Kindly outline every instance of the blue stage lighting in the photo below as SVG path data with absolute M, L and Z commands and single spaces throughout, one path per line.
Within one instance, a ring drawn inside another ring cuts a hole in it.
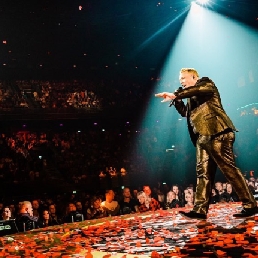
M 204 5 L 208 4 L 209 0 L 196 0 L 197 3 L 203 5 Z

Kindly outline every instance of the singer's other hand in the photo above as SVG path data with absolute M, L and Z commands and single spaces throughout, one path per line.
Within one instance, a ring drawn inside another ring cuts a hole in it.
M 159 93 L 155 94 L 155 97 L 159 97 L 164 99 L 160 102 L 167 102 L 172 100 L 176 98 L 177 97 L 173 94 L 175 93 L 163 92 L 161 93 Z

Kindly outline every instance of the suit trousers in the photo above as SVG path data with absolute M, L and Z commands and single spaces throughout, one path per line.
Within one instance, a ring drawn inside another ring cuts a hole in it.
M 214 183 L 216 170 L 218 166 L 219 168 L 238 195 L 241 202 L 244 208 L 252 208 L 256 206 L 256 202 L 239 168 L 237 168 L 235 164 L 235 160 L 233 150 L 233 144 L 235 140 L 235 133 L 230 131 L 230 132 L 223 133 L 216 136 L 205 136 L 199 135 L 196 145 L 196 169 L 197 177 L 196 192 L 194 206 L 193 211 L 204 214 L 207 214 L 209 207 L 211 192 Z

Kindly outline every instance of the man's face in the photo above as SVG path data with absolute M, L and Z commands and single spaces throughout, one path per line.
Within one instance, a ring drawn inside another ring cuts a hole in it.
M 149 196 L 151 195 L 151 190 L 149 186 L 144 186 L 144 189 L 143 190 L 146 195 Z
M 34 209 L 38 209 L 39 207 L 39 202 L 37 200 L 33 200 L 32 203 L 33 210 Z
M 54 205 L 50 205 L 49 208 L 49 210 L 51 214 L 55 214 L 56 213 L 56 209 Z
M 82 206 L 81 202 L 76 202 L 76 209 L 78 210 L 82 210 Z
M 76 211 L 76 206 L 72 203 L 70 203 L 69 206 L 69 208 L 68 208 L 70 212 L 75 211 Z
M 114 198 L 115 195 L 113 191 L 109 191 L 106 195 L 106 199 L 108 202 L 112 202 L 114 199 Z
M 123 194 L 125 198 L 129 198 L 131 196 L 130 189 L 129 188 L 125 188 L 123 191 Z
M 33 209 L 31 204 L 27 204 L 26 207 L 27 213 L 31 216 L 33 216 Z
M 93 204 L 93 208 L 98 209 L 100 208 L 101 201 L 99 200 L 101 199 L 98 199 L 94 201 Z
M 180 72 L 179 79 L 181 85 L 185 88 L 192 86 L 194 86 L 195 85 L 197 80 L 199 79 L 191 73 L 187 72 Z
M 218 191 L 222 191 L 223 189 L 223 188 L 221 183 L 217 183 L 216 182 L 215 187 Z

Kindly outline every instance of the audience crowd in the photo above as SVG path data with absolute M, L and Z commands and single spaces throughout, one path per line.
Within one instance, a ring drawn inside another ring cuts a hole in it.
M 130 186 L 129 174 L 135 171 L 139 179 L 145 164 L 140 156 L 136 161 L 139 167 L 134 167 L 124 150 L 130 147 L 130 141 L 127 134 L 118 141 L 112 137 L 113 133 L 101 134 L 93 130 L 86 133 L 71 132 L 59 133 L 54 132 L 48 133 L 38 133 L 23 130 L 15 133 L 2 133 L 0 139 L 0 174 L 1 182 L 16 181 L 42 182 L 51 180 L 51 176 L 48 172 L 49 163 L 53 164 L 60 173 L 60 177 L 72 182 L 74 185 L 91 180 L 91 174 L 99 177 L 98 186 L 94 191 L 69 194 L 45 195 L 35 195 L 31 198 L 20 197 L 18 201 L 3 196 L 0 200 L 0 210 L 1 220 L 15 220 L 19 232 L 48 226 L 113 216 L 181 207 L 193 208 L 195 194 L 193 185 L 170 185 L 162 183 L 140 186 Z M 216 182 L 212 191 L 211 203 L 226 202 L 235 202 L 239 199 L 228 182 Z M 247 183 L 255 196 L 258 191 L 258 180 L 254 176 L 254 171 L 251 171 Z M 38 157 L 38 149 L 46 152 L 42 157 Z M 106 181 L 108 177 L 111 184 Z M 122 177 L 122 182 L 117 179 Z
M 133 106 L 143 97 L 143 88 L 139 83 L 126 81 L 103 80 L 95 81 L 82 80 L 62 81 L 23 80 L 16 80 L 12 81 L 0 81 L 0 110 L 12 110 L 16 108 L 37 109 L 48 109 L 52 110 L 69 109 L 69 110 L 73 109 L 98 110 L 109 107 L 128 107 Z
M 113 186 L 118 185 L 118 176 L 121 176 L 125 181 L 127 178 L 127 172 L 124 166 L 129 167 L 131 172 L 136 171 L 142 171 L 144 164 L 144 160 L 140 157 L 134 157 L 134 166 L 130 161 L 130 157 L 127 157 L 125 152 L 131 145 L 127 133 L 121 134 L 113 130 L 104 132 L 95 129 L 85 132 L 54 132 L 42 133 L 32 132 L 24 130 L 13 133 L 2 133 L 0 136 L 0 179 L 4 182 L 11 182 L 45 180 L 50 180 L 54 174 L 49 172 L 50 168 L 54 169 L 60 179 L 76 184 L 83 183 L 91 177 L 99 177 L 104 189 L 108 181 L 112 181 Z
M 129 123 L 122 130 L 115 124 L 111 130 L 104 130 L 96 123 L 94 127 L 86 131 L 64 130 L 31 130 L 27 129 L 7 131 L 2 129 L 0 136 L 0 180 L 2 184 L 9 182 L 17 183 L 30 182 L 49 182 L 56 176 L 59 181 L 69 182 L 73 185 L 84 185 L 92 182 L 93 177 L 98 179 L 97 187 L 92 191 L 84 191 L 72 194 L 38 195 L 32 194 L 30 198 L 19 197 L 19 201 L 8 198 L 4 195 L 0 200 L 0 210 L 1 220 L 15 220 L 18 230 L 22 232 L 33 229 L 66 223 L 141 212 L 182 207 L 192 208 L 194 201 L 194 187 L 182 181 L 182 185 L 161 183 L 151 185 L 145 176 L 149 174 L 150 163 L 160 169 L 162 164 L 160 157 L 164 157 L 164 147 L 157 135 L 161 130 L 158 124 L 153 128 L 143 128 L 141 132 L 132 130 Z M 133 107 L 144 95 L 143 88 L 137 83 L 113 81 L 106 82 L 102 81 L 97 83 L 80 81 L 62 82 L 32 80 L 24 81 L 0 82 L 0 110 L 17 108 L 62 109 L 99 109 L 107 107 Z M 239 201 L 234 191 L 228 182 L 216 182 L 212 191 L 211 203 Z M 251 157 L 256 156 L 257 146 L 257 132 L 253 138 L 253 148 L 247 147 L 243 137 L 240 147 L 244 155 Z M 258 188 L 258 181 L 253 174 L 245 174 L 250 190 L 256 195 Z M 182 152 L 181 158 L 187 163 L 190 155 L 184 151 L 185 147 L 178 147 L 174 157 Z M 131 183 L 132 174 L 140 181 Z M 236 149 L 237 156 L 242 157 Z M 171 84 L 166 86 L 171 89 Z M 136 137 L 139 132 L 141 137 Z M 157 169 L 156 174 L 161 172 Z M 252 159 L 254 165 L 256 160 Z M 249 129 L 254 127 L 249 125 Z M 145 152 L 146 156 L 141 154 Z M 130 152 L 133 147 L 134 151 Z
M 153 187 L 146 185 L 133 189 L 125 186 L 121 191 L 117 190 L 109 189 L 104 192 L 97 191 L 91 194 L 83 192 L 77 194 L 49 196 L 40 197 L 29 200 L 24 200 L 17 203 L 10 203 L 0 202 L 0 220 L 15 220 L 17 228 L 17 232 L 22 232 L 34 229 L 63 224 L 107 217 L 146 212 L 147 211 L 155 211 L 161 209 L 167 209 L 185 207 L 191 209 L 193 206 L 195 194 L 192 184 L 184 189 L 177 185 L 170 186 L 166 184 L 158 184 Z M 212 192 L 211 204 L 225 202 L 235 202 L 239 201 L 238 197 L 229 183 L 216 182 Z M 251 176 L 247 182 L 254 195 L 258 189 L 258 180 Z

